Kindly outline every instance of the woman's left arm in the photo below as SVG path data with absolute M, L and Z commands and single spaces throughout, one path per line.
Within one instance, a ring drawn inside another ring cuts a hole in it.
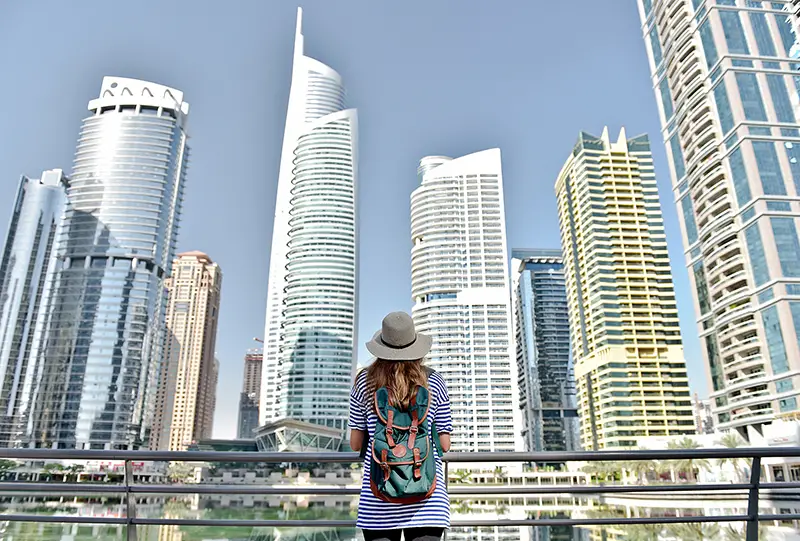
M 350 448 L 356 452 L 360 452 L 364 443 L 366 439 L 366 430 L 356 429 L 351 429 L 350 436 Z

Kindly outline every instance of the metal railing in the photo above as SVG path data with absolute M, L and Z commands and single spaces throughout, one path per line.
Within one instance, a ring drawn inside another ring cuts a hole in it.
M 128 541 L 137 540 L 137 526 L 303 527 L 308 528 L 354 528 L 354 520 L 254 520 L 187 518 L 146 518 L 137 516 L 136 497 L 141 494 L 200 495 L 271 495 L 286 496 L 309 495 L 359 495 L 360 489 L 355 487 L 321 487 L 312 485 L 272 486 L 217 484 L 138 484 L 134 482 L 133 462 L 153 462 L 270 463 L 274 464 L 323 463 L 353 464 L 361 461 L 356 453 L 279 453 L 190 451 L 186 452 L 22 449 L 0 449 L 0 458 L 22 461 L 50 460 L 123 461 L 124 465 L 124 483 L 0 482 L 0 494 L 101 494 L 125 497 L 126 517 L 17 514 L 0 514 L 0 521 L 46 523 L 126 525 Z M 636 485 L 617 484 L 492 486 L 459 484 L 449 487 L 449 493 L 454 496 L 575 495 L 686 493 L 702 494 L 739 492 L 746 501 L 747 514 L 662 517 L 563 518 L 481 520 L 452 520 L 452 527 L 607 526 L 689 523 L 746 523 L 746 541 L 758 541 L 760 522 L 800 520 L 800 514 L 759 514 L 759 504 L 762 491 L 800 495 L 800 482 L 762 482 L 762 460 L 771 458 L 800 459 L 800 447 L 757 448 L 537 453 L 449 453 L 444 457 L 446 471 L 450 464 L 466 463 L 479 464 L 518 463 L 611 462 L 742 459 L 752 460 L 750 481 L 739 483 Z

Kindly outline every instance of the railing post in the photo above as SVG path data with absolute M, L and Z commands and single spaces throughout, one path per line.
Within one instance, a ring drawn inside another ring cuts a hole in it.
M 136 517 L 136 506 L 135 497 L 131 490 L 131 486 L 133 483 L 133 470 L 130 460 L 126 459 L 124 462 L 124 474 L 126 498 L 126 503 L 127 509 L 126 513 L 127 523 L 126 527 L 127 537 L 127 541 L 137 541 L 137 536 L 136 525 L 132 522 Z
M 748 520 L 746 526 L 746 541 L 758 541 L 759 537 L 759 499 L 761 471 L 761 457 L 754 457 L 752 461 L 751 468 L 750 484 L 748 500 L 748 511 L 747 509 Z
M 449 463 L 448 461 L 444 461 L 443 460 L 445 485 L 446 489 L 449 488 Z M 447 534 L 448 530 L 446 528 L 443 533 L 443 541 L 447 541 Z

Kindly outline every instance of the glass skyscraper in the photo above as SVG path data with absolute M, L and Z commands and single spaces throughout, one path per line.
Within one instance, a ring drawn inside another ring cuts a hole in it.
M 82 122 L 62 230 L 56 242 L 56 267 L 51 318 L 47 332 L 42 375 L 36 390 L 36 411 L 26 445 L 38 447 L 100 449 L 136 448 L 147 443 L 164 342 L 165 281 L 174 259 L 188 155 L 185 127 L 189 108 L 180 91 L 153 83 L 115 77 L 104 77 L 99 97 L 88 104 L 90 115 Z
M 270 263 L 260 407 L 259 445 L 266 449 L 293 450 L 338 448 L 346 428 L 350 388 L 355 372 L 357 285 L 357 248 L 356 205 L 358 149 L 356 109 L 345 109 L 345 92 L 341 76 L 327 65 L 305 55 L 302 28 L 302 10 L 298 10 L 292 77 L 278 181 Z
M 797 227 L 800 216 L 800 125 L 798 63 L 790 55 L 795 38 L 787 21 L 787 2 L 751 0 L 683 0 L 668 3 L 639 0 L 645 45 L 648 52 L 672 175 L 674 195 L 682 220 L 683 239 L 698 321 L 697 325 L 710 382 L 716 426 L 722 431 L 736 429 L 747 437 L 749 427 L 756 429 L 782 416 L 797 415 L 800 395 L 800 238 Z
M 41 356 L 42 337 L 50 314 L 50 296 L 53 273 L 55 269 L 54 248 L 65 205 L 68 180 L 60 170 L 43 171 L 40 180 L 22 176 L 12 210 L 11 219 L 0 263 L 0 447 L 14 447 L 22 445 L 31 422 L 31 408 L 35 395 L 33 391 L 41 376 L 42 365 Z
M 413 245 L 411 255 L 413 317 L 418 330 L 433 337 L 433 345 L 427 359 L 430 366 L 440 372 L 447 382 L 451 400 L 454 430 L 453 449 L 457 451 L 522 451 L 517 368 L 514 359 L 502 178 L 501 154 L 499 149 L 489 149 L 458 158 L 431 156 L 422 159 L 418 171 L 422 183 L 411 195 L 411 233 Z
M 512 254 L 512 298 L 521 412 L 526 450 L 531 452 L 552 451 L 572 451 L 580 448 L 576 388 L 570 360 L 570 332 L 564 266 L 560 250 L 536 249 L 513 249 Z

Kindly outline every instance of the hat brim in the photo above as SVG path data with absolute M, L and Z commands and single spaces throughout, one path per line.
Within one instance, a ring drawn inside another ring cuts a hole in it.
M 409 361 L 421 359 L 427 355 L 431 348 L 432 342 L 432 337 L 421 333 L 417 333 L 416 340 L 411 344 L 403 348 L 396 348 L 384 344 L 381 338 L 381 331 L 376 332 L 371 341 L 366 343 L 367 350 L 378 359 L 401 361 Z

